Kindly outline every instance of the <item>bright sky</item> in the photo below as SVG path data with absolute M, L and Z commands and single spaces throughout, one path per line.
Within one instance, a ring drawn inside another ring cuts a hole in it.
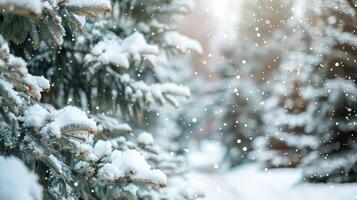
M 218 41 L 216 42 L 223 42 L 223 44 L 227 41 L 229 42 L 237 36 L 237 32 L 236 29 L 240 15 L 239 16 L 240 0 L 199 0 L 202 1 L 200 2 L 205 1 L 209 10 L 206 11 L 210 14 L 214 16 L 215 23 L 217 27 L 217 33 Z

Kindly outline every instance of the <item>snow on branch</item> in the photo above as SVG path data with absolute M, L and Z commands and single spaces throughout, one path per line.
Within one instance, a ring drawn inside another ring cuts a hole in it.
M 326 34 L 327 36 L 332 38 L 337 42 L 341 44 L 346 44 L 354 46 L 357 46 L 357 40 L 355 36 L 355 34 L 347 32 L 342 32 L 338 29 L 328 28 L 326 32 Z
M 154 140 L 152 135 L 150 133 L 144 132 L 140 134 L 137 139 L 138 143 L 145 146 L 149 146 L 153 144 Z
M 110 12 L 111 10 L 111 4 L 109 0 L 69 0 L 62 4 L 70 10 L 80 15 L 85 15 L 97 13 L 103 13 Z
M 110 64 L 119 67 L 123 68 L 128 69 L 129 67 L 128 55 L 127 54 L 120 44 L 115 40 L 105 40 L 100 42 L 94 46 L 91 52 L 91 54 L 86 55 L 85 60 L 88 62 L 92 62 L 90 61 L 96 60 L 102 63 L 103 64 Z
M 23 84 L 26 85 L 29 92 L 32 96 L 34 98 L 39 101 L 41 97 L 41 92 L 50 88 L 50 86 L 49 81 L 42 76 L 34 76 L 28 73 L 28 71 L 26 67 L 26 62 L 21 58 L 10 55 L 8 62 L 9 67 L 17 72 L 18 72 L 22 79 Z
M 151 85 L 151 94 L 159 105 L 163 105 L 166 101 L 176 108 L 179 107 L 179 103 L 173 96 L 183 97 L 188 98 L 190 97 L 190 91 L 188 87 L 180 86 L 175 84 L 169 83 L 164 83 L 162 84 L 157 84 Z
M 26 91 L 29 96 L 37 100 L 41 99 L 41 92 L 50 88 L 49 81 L 42 76 L 34 76 L 29 74 L 28 70 L 26 66 L 26 62 L 20 57 L 16 57 L 9 53 L 9 49 L 8 45 L 0 34 L 0 67 L 2 72 L 0 74 L 0 94 L 8 99 L 17 105 L 21 104 L 22 100 L 20 97 L 20 92 Z
M 100 170 L 99 168 L 98 174 L 99 178 L 105 181 L 112 181 L 116 179 L 123 178 L 130 182 L 132 181 L 136 183 L 143 184 L 150 184 L 161 188 L 166 186 L 167 182 L 167 177 L 163 172 L 159 170 L 151 169 L 150 165 L 146 161 L 144 157 L 136 150 L 128 150 L 123 152 L 115 150 L 111 154 L 111 163 L 106 163 Z
M 122 134 L 127 134 L 132 132 L 132 128 L 126 123 L 119 120 L 118 117 L 113 117 L 107 116 L 103 114 L 98 114 L 100 115 L 94 115 L 93 117 L 94 119 L 97 123 L 97 133 L 96 135 L 102 136 L 106 136 Z
M 136 32 L 126 38 L 122 42 L 118 42 L 119 38 L 117 37 L 106 39 L 100 42 L 94 46 L 90 54 L 86 56 L 87 62 L 96 61 L 96 60 L 104 64 L 110 64 L 119 67 L 127 69 L 129 68 L 130 58 L 132 58 L 135 63 L 140 63 L 142 55 L 159 55 L 159 50 L 156 45 L 152 45 L 147 43 L 144 37 L 141 33 Z
M 63 45 L 63 38 L 66 34 L 66 31 L 64 27 L 68 27 L 82 31 L 84 28 L 87 16 L 95 18 L 96 14 L 105 13 L 111 11 L 111 4 L 109 0 L 64 0 L 58 1 L 46 0 L 42 1 L 38 0 L 0 0 L 0 9 L 9 13 L 26 16 L 21 18 L 15 15 L 6 15 L 0 24 L 2 26 L 9 27 L 11 24 L 15 26 L 6 30 L 4 36 L 8 39 L 18 44 L 24 42 L 30 35 L 35 49 L 39 49 L 41 39 L 47 40 L 50 39 L 55 45 Z M 32 17 L 39 19 L 37 20 L 30 20 L 26 18 L 25 17 Z
M 0 0 L 0 9 L 4 9 L 5 11 L 21 15 L 33 17 L 38 18 L 41 16 L 42 9 L 41 2 L 40 0 Z
M 144 37 L 144 35 L 138 32 L 135 32 L 123 40 L 123 46 L 130 54 L 132 56 L 135 63 L 140 63 L 141 61 L 141 55 L 158 55 L 159 53 L 159 48 L 155 45 L 148 44 Z
M 93 119 L 89 119 L 86 114 L 86 113 L 73 106 L 68 106 L 62 109 L 56 111 L 50 112 L 45 109 L 41 106 L 36 104 L 28 108 L 24 113 L 24 125 L 27 127 L 32 127 L 40 131 L 41 134 L 48 134 L 53 135 L 59 138 L 64 134 L 69 135 L 73 134 L 76 132 L 81 132 L 96 133 L 96 123 Z
M 169 32 L 165 32 L 163 36 L 164 44 L 168 47 L 176 49 L 183 53 L 186 53 L 190 51 L 191 50 L 201 54 L 203 53 L 203 50 L 199 42 L 197 42 L 197 41 L 187 37 L 175 31 L 171 31 Z

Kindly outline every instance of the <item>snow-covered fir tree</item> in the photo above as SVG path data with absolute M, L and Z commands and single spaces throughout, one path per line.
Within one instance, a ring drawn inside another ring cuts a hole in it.
M 183 184 L 179 187 L 171 187 L 167 177 L 169 169 L 176 171 L 180 165 L 175 156 L 155 145 L 152 135 L 148 133 L 136 134 L 135 127 L 130 127 L 127 122 L 130 118 L 145 121 L 143 112 L 155 103 L 159 105 L 170 104 L 178 108 L 179 102 L 178 97 L 188 98 L 191 94 L 188 88 L 174 84 L 163 79 L 163 69 L 170 66 L 170 59 L 176 55 L 203 51 L 198 43 L 176 31 L 175 16 L 185 14 L 193 7 L 192 1 L 160 0 L 155 1 L 105 0 L 92 1 L 80 0 L 35 0 L 7 1 L 0 1 L 0 83 L 1 105 L 0 153 L 4 155 L 14 155 L 20 158 L 33 170 L 38 174 L 46 199 L 191 199 L 198 197 L 186 191 Z M 168 188 L 161 193 L 163 187 Z
M 313 96 L 307 89 L 320 81 L 316 67 L 322 61 L 319 57 L 314 55 L 309 48 L 311 39 L 306 32 L 305 27 L 300 25 L 298 21 L 300 18 L 296 12 L 291 14 L 285 25 L 285 37 L 290 39 L 285 42 L 285 50 L 281 56 L 281 61 L 277 69 L 274 73 L 274 78 L 270 80 L 270 90 L 269 97 L 265 99 L 264 108 L 262 112 L 263 126 L 263 135 L 258 138 L 254 141 L 255 150 L 252 156 L 258 160 L 264 162 L 264 165 L 269 168 L 284 167 L 297 167 L 305 156 L 309 154 L 311 150 L 315 149 L 318 143 L 316 135 L 312 131 L 315 125 L 313 119 L 312 102 Z M 295 3 L 293 8 L 298 9 L 298 3 Z M 300 45 L 295 45 L 296 41 L 300 41 Z
M 223 141 L 228 146 L 225 159 L 228 162 L 230 167 L 234 167 L 244 161 L 248 161 L 248 155 L 252 149 L 252 141 L 260 134 L 261 122 L 260 114 L 262 103 L 262 97 L 260 91 L 256 85 L 251 79 L 239 81 L 236 87 L 231 88 L 232 92 L 225 98 L 226 108 L 223 118 Z
M 293 80 L 283 79 L 284 83 L 280 85 L 272 96 L 265 101 L 262 118 L 264 123 L 264 135 L 257 138 L 254 142 L 255 150 L 251 156 L 264 163 L 265 167 L 271 168 L 284 167 L 297 167 L 305 156 L 309 154 L 311 150 L 315 149 L 318 143 L 316 137 L 308 134 L 311 131 L 312 113 L 309 107 L 310 102 L 302 94 L 301 90 L 303 83 L 296 76 Z M 293 78 L 295 76 L 290 74 Z
M 234 45 L 226 50 L 225 58 L 229 66 L 224 73 L 230 77 L 229 89 L 231 91 L 224 100 L 225 104 L 223 122 L 223 134 L 224 142 L 227 146 L 227 159 L 233 167 L 234 166 L 245 160 L 251 159 L 255 160 L 255 156 L 248 156 L 253 149 L 253 140 L 258 136 L 263 134 L 262 125 L 262 111 L 265 101 L 270 92 L 269 89 L 275 71 L 278 67 L 283 53 L 287 50 L 286 45 L 287 40 L 285 27 L 290 15 L 290 9 L 291 1 L 287 1 L 283 0 L 279 1 L 247 1 L 242 2 L 243 11 L 242 9 L 241 19 L 237 29 L 238 38 Z
M 357 90 L 356 83 L 356 44 L 357 39 L 356 30 L 356 5 L 354 1 L 344 0 L 335 0 L 328 3 L 317 1 L 305 1 L 305 13 L 306 17 L 302 21 L 312 39 L 311 49 L 314 55 L 319 56 L 322 61 L 316 67 L 321 80 L 319 84 L 314 85 L 311 89 L 314 94 L 314 121 L 317 125 L 313 131 L 320 137 L 320 141 L 317 151 L 313 153 L 305 160 L 304 171 L 304 176 L 306 180 L 317 182 L 351 182 L 356 181 L 356 168 L 357 160 L 355 155 L 357 150 L 356 145 L 356 94 Z

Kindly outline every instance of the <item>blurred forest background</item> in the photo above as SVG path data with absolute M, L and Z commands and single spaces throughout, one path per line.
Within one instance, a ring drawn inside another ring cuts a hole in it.
M 189 154 L 189 160 L 194 167 L 226 172 L 231 169 L 248 173 L 253 171 L 244 171 L 245 167 L 254 165 L 258 171 L 266 172 L 267 177 L 255 180 L 259 182 L 265 182 L 271 172 L 296 174 L 298 182 L 329 183 L 331 184 L 357 182 L 356 108 L 357 94 L 356 80 L 357 8 L 356 2 L 352 0 L 315 1 L 265 0 L 217 1 L 199 1 L 195 11 L 184 20 L 183 31 L 202 43 L 204 54 L 194 57 L 194 71 L 191 79 L 190 86 L 195 96 L 192 101 L 186 105 L 178 120 L 184 128 L 183 141 L 193 153 Z M 316 188 L 319 184 L 311 185 L 316 194 L 306 194 L 299 197 L 283 194 L 270 197 L 274 199 L 319 199 L 323 197 L 327 199 L 356 199 L 356 185 L 347 197 L 336 191 L 322 192 Z M 249 182 L 242 177 L 237 176 L 233 186 L 239 188 L 238 181 Z M 273 185 L 285 184 L 282 177 L 279 182 L 267 181 Z M 350 185 L 342 185 L 341 191 L 347 192 Z M 251 187 L 258 189 L 257 183 L 252 183 Z M 250 195 L 248 199 L 260 199 Z M 267 189 L 269 184 L 263 183 Z M 309 189 L 301 189 L 308 193 Z

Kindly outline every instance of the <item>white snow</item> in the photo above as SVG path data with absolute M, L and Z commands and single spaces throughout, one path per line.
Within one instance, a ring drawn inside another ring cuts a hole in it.
M 204 172 L 196 172 L 189 174 L 189 184 L 191 188 L 200 190 L 206 194 L 206 200 L 214 200 L 218 199 L 233 200 L 288 200 L 317 200 L 321 199 L 328 200 L 347 200 L 357 199 L 357 183 L 345 184 L 335 184 L 331 183 L 327 184 L 317 184 L 302 182 L 301 176 L 302 178 L 301 170 L 297 169 L 274 169 L 265 171 L 259 166 L 255 164 L 246 164 L 238 167 L 229 172 L 224 173 Z
M 50 155 L 49 157 L 48 155 L 48 159 L 49 161 L 57 172 L 61 174 L 63 173 L 62 168 L 61 161 L 58 160 L 54 155 Z
M 19 72 L 23 75 L 25 75 L 29 72 L 28 71 L 26 67 L 26 63 L 22 58 L 13 56 L 14 55 L 10 55 L 9 57 L 9 61 L 8 62 L 10 66 L 17 68 Z
M 112 145 L 110 141 L 106 141 L 100 140 L 98 141 L 97 141 L 95 145 L 93 150 L 95 155 L 99 158 L 103 158 L 102 157 L 110 154 L 112 150 Z
M 106 163 L 103 167 L 99 169 L 98 174 L 99 177 L 103 180 L 107 180 L 112 181 L 116 179 L 117 179 L 122 176 L 122 175 L 117 166 L 113 164 L 109 163 Z
M 152 145 L 154 141 L 153 137 L 150 133 L 144 132 L 140 134 L 137 139 L 138 143 L 146 145 Z
M 107 163 L 98 171 L 98 175 L 101 179 L 106 180 L 112 180 L 117 179 L 121 177 L 130 177 L 135 181 L 147 182 L 151 182 L 158 185 L 166 185 L 167 181 L 166 175 L 160 170 L 151 169 L 150 165 L 146 162 L 145 158 L 139 152 L 135 150 L 127 150 L 122 152 L 117 150 L 114 150 L 111 155 L 112 163 Z
M 199 147 L 196 147 L 197 149 L 192 148 L 190 152 L 187 156 L 188 162 L 192 167 L 201 169 L 204 168 L 213 168 L 215 164 L 217 164 L 221 162 L 224 156 L 225 151 L 224 148 L 219 142 L 210 140 L 205 140 L 201 142 Z
M 104 115 L 95 115 L 94 118 L 97 122 L 97 131 L 100 132 L 108 132 L 116 134 L 119 133 L 130 133 L 132 132 L 132 128 L 128 124 L 121 121 L 117 118 Z
M 38 177 L 25 166 L 18 158 L 12 157 L 4 157 L 0 156 L 0 199 L 7 200 L 42 200 L 42 188 L 38 182 Z
M 129 68 L 129 60 L 131 56 L 135 63 L 141 63 L 141 57 L 145 55 L 153 55 L 157 56 L 159 53 L 159 48 L 155 45 L 148 44 L 143 35 L 138 32 L 136 32 L 126 38 L 121 42 L 117 42 L 121 40 L 118 37 L 108 38 L 105 39 L 94 46 L 91 52 L 92 55 L 87 55 L 85 59 L 89 62 L 96 59 L 104 64 L 111 64 L 120 67 L 125 68 Z
M 89 119 L 86 114 L 86 113 L 75 107 L 71 106 L 64 107 L 63 109 L 57 110 L 50 113 L 40 105 L 37 104 L 30 107 L 24 112 L 24 116 L 23 121 L 24 121 L 24 125 L 28 127 L 41 128 L 41 133 L 45 134 L 49 133 L 57 137 L 61 137 L 62 132 L 64 128 L 69 128 L 69 126 L 77 126 L 77 128 L 83 128 L 88 129 L 94 132 L 96 131 L 96 123 L 93 119 Z M 49 123 L 46 122 L 49 121 Z
M 138 32 L 134 32 L 133 34 L 124 39 L 123 44 L 122 44 L 124 48 L 125 49 L 133 56 L 134 62 L 139 63 L 141 62 L 141 55 L 157 55 L 159 54 L 159 50 L 158 46 L 154 45 L 148 44 L 144 37 L 144 35 Z
M 84 16 L 73 14 L 73 16 L 77 21 L 78 22 L 79 22 L 81 28 L 83 29 L 85 25 L 87 20 L 85 16 Z
M 197 41 L 187 37 L 175 31 L 171 31 L 164 34 L 163 39 L 167 46 L 176 48 L 184 53 L 186 53 L 190 50 L 192 50 L 198 53 L 202 54 L 203 52 L 203 50 L 199 42 L 197 42 Z
M 157 101 L 162 102 L 166 101 L 163 95 L 171 95 L 189 98 L 191 94 L 190 95 L 190 91 L 188 87 L 180 86 L 172 83 L 168 83 L 154 84 L 149 87 L 145 83 L 141 82 L 139 82 L 135 85 L 143 91 L 149 90 L 151 93 L 152 97 L 154 97 Z
M 122 189 L 125 191 L 127 191 L 131 193 L 132 194 L 136 194 L 138 189 L 138 187 L 137 186 L 133 184 L 130 184 L 126 186 Z
M 168 100 L 169 98 L 170 103 L 176 107 L 179 103 L 175 97 L 182 97 L 189 98 L 191 94 L 190 93 L 190 89 L 187 87 L 178 85 L 171 83 L 165 83 L 155 84 L 149 85 L 142 81 L 134 81 L 136 82 L 131 82 L 131 86 L 135 88 L 135 97 L 141 98 L 144 94 L 146 98 L 144 103 L 150 102 L 150 104 L 154 98 L 161 106 L 166 100 Z M 126 82 L 130 82 L 130 77 L 125 74 L 124 74 L 121 79 Z M 126 95 L 133 94 L 133 89 L 130 87 L 126 87 Z
M 18 92 L 14 90 L 13 85 L 9 82 L 2 79 L 0 79 L 0 86 L 1 90 L 7 91 L 6 92 L 9 98 L 13 101 L 18 105 L 21 105 L 22 104 L 22 100 L 21 99 L 18 95 Z
M 49 113 L 46 109 L 41 106 L 37 104 L 35 104 L 24 111 L 24 125 L 25 127 L 29 127 L 40 128 L 43 124 L 46 117 Z
M 29 86 L 30 90 L 30 91 L 36 99 L 40 100 L 41 98 L 41 92 L 46 89 L 48 89 L 50 88 L 50 84 L 48 80 L 42 76 L 33 76 L 28 74 L 24 79 L 23 79 L 25 83 Z
M 49 131 L 57 137 L 61 137 L 61 129 L 71 125 L 80 125 L 87 128 L 92 130 L 96 130 L 96 123 L 93 119 L 89 119 L 86 114 L 86 113 L 79 109 L 75 107 L 71 106 L 67 106 L 62 109 L 55 111 L 50 114 L 50 117 L 53 121 L 46 125 L 43 129 L 44 132 Z
M 98 56 L 98 60 L 104 64 L 110 64 L 114 65 L 118 67 L 127 68 L 125 69 L 129 68 L 129 62 L 127 58 L 127 53 L 125 53 L 123 48 L 122 47 L 117 41 L 118 40 L 109 40 L 111 39 L 102 41 L 95 45 L 91 52 L 93 55 Z M 86 59 L 87 59 L 91 57 L 87 57 Z
M 190 91 L 188 87 L 180 86 L 175 84 L 169 83 L 162 83 L 164 84 L 160 84 L 159 86 L 162 93 L 165 93 L 174 95 L 189 98 L 191 96 Z
M 11 67 L 9 68 L 15 70 L 18 72 L 23 76 L 22 80 L 27 87 L 28 87 L 29 91 L 33 97 L 34 97 L 38 100 L 40 100 L 42 91 L 50 88 L 50 84 L 49 81 L 42 76 L 34 76 L 28 73 L 28 69 L 26 67 L 26 63 L 22 58 L 13 56 L 14 55 L 10 55 L 9 58 L 8 65 Z
M 76 149 L 78 154 L 89 155 L 89 154 L 93 154 L 94 159 L 92 160 L 96 160 L 98 159 L 96 155 L 93 152 L 93 146 L 89 144 L 78 142 L 80 141 L 75 142 L 76 144 Z
M 84 173 L 93 172 L 95 169 L 92 167 L 91 167 L 89 163 L 84 161 L 79 161 L 79 162 L 75 164 L 74 169 L 75 170 L 80 173 Z

